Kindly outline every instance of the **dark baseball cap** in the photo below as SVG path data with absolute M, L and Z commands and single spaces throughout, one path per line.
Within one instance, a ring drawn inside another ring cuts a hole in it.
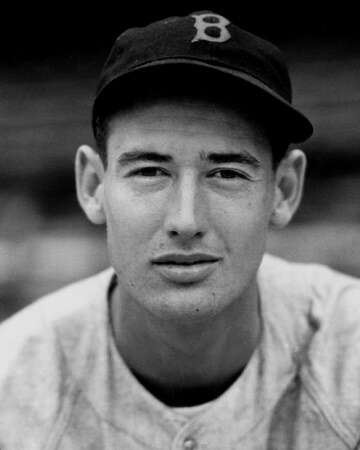
M 234 102 L 241 100 L 241 93 L 247 93 L 247 98 L 253 94 L 260 107 L 265 107 L 272 122 L 276 121 L 291 142 L 301 142 L 310 137 L 313 131 L 312 124 L 302 113 L 292 106 L 292 89 L 288 69 L 281 51 L 271 43 L 240 28 L 225 17 L 210 11 L 194 12 L 186 17 L 172 17 L 152 23 L 142 28 L 131 28 L 122 33 L 115 42 L 101 72 L 92 112 L 92 124 L 95 132 L 95 122 L 100 110 L 106 111 L 107 102 L 117 100 L 120 104 L 122 95 L 131 96 L 131 92 L 137 93 L 141 83 L 147 83 L 148 77 L 155 70 L 158 76 L 172 74 L 164 79 L 169 83 L 173 82 L 172 76 L 192 70 L 196 67 L 204 82 L 210 77 L 213 81 L 215 73 L 222 76 L 222 82 L 227 78 L 234 93 Z M 221 84 L 225 83 L 212 83 L 212 89 L 221 89 Z M 182 82 L 180 75 L 176 81 L 177 85 Z M 137 81 L 132 84 L 128 81 L 132 79 Z

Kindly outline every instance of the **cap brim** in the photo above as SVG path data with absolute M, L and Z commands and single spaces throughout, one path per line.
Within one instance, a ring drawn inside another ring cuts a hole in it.
M 310 121 L 298 110 L 278 94 L 267 86 L 260 80 L 244 72 L 230 68 L 216 65 L 193 59 L 185 58 L 167 58 L 139 65 L 124 73 L 118 73 L 113 79 L 109 79 L 105 85 L 98 93 L 93 106 L 93 121 L 99 104 L 105 101 L 115 88 L 118 96 L 121 83 L 124 83 L 124 91 L 129 97 L 129 79 L 131 79 L 131 75 L 140 75 L 148 77 L 152 69 L 159 71 L 158 74 L 166 74 L 164 69 L 176 66 L 178 74 L 186 72 L 187 67 L 196 67 L 209 70 L 213 74 L 222 74 L 231 76 L 231 80 L 237 80 L 230 85 L 234 91 L 234 103 L 236 100 L 237 94 L 242 92 L 245 88 L 249 97 L 249 88 L 253 92 L 255 100 L 269 111 L 269 118 L 271 118 L 272 124 L 276 122 L 279 129 L 288 138 L 289 142 L 296 143 L 302 142 L 309 138 L 313 132 L 313 127 Z M 216 89 L 221 89 L 220 84 L 215 84 Z M 203 77 L 205 83 L 208 77 Z

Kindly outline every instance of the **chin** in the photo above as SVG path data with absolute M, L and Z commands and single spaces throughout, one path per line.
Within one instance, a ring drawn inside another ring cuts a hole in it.
M 186 325 L 193 323 L 208 321 L 214 318 L 222 312 L 227 307 L 226 296 L 219 296 L 215 289 L 210 290 L 203 287 L 189 286 L 185 288 L 172 289 L 158 295 L 154 295 L 152 299 L 148 297 L 145 307 L 153 315 L 163 320 L 182 322 Z

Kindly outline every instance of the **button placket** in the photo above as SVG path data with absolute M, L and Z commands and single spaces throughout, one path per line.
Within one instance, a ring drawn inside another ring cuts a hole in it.
M 197 443 L 195 439 L 189 436 L 190 437 L 186 437 L 183 442 L 183 449 L 186 450 L 196 450 L 197 446 Z
M 198 427 L 193 423 L 189 423 L 180 430 L 175 438 L 172 443 L 171 450 L 199 450 L 201 446 L 199 440 L 198 432 L 197 431 Z

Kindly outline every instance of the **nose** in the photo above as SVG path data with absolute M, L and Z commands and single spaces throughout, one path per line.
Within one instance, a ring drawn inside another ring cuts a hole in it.
M 165 227 L 168 236 L 173 239 L 177 239 L 180 243 L 185 244 L 191 242 L 192 240 L 202 238 L 205 234 L 207 230 L 206 210 L 206 203 L 201 192 L 201 188 L 198 184 L 195 174 L 189 172 L 180 177 L 177 183 L 174 184 L 174 187 L 168 203 L 168 208 L 165 221 Z

